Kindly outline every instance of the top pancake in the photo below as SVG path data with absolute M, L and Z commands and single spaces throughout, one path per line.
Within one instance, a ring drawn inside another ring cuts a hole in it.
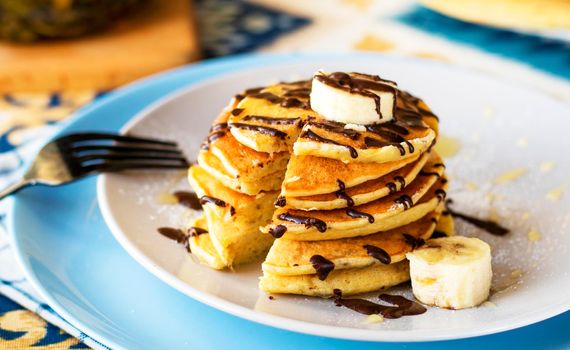
M 294 147 L 294 155 L 309 155 L 336 159 L 346 162 L 376 162 L 380 163 L 401 160 L 409 157 L 413 157 L 426 151 L 435 141 L 438 129 L 437 118 L 422 101 L 403 91 L 398 94 L 394 119 L 387 123 L 353 127 L 342 123 L 327 121 L 323 119 L 311 119 L 307 121 Z
M 315 112 L 310 109 L 308 100 L 310 91 L 310 80 L 290 83 L 282 83 L 262 88 L 249 89 L 237 97 L 240 101 L 235 109 L 231 111 L 229 122 L 231 132 L 240 143 L 257 151 L 270 153 L 279 152 L 290 152 L 301 130 L 302 125 L 307 118 L 316 116 Z

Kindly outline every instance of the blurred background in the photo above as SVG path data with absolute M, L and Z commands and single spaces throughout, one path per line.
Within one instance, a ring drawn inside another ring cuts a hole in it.
M 433 60 L 466 67 L 510 80 L 515 84 L 528 85 L 570 103 L 570 0 L 320 0 L 302 1 L 280 0 L 50 0 L 0 0 L 0 184 L 10 182 L 24 161 L 76 110 L 135 80 L 169 69 L 207 59 L 245 53 L 316 52 L 361 51 Z M 85 348 L 90 340 L 49 311 L 49 307 L 37 299 L 17 269 L 6 243 L 5 233 L 0 232 L 0 347 L 24 349 L 49 344 L 51 349 Z M 21 333 L 37 334 L 23 342 Z M 60 327 L 80 338 L 70 337 Z M 49 319 L 54 325 L 43 320 L 37 314 Z

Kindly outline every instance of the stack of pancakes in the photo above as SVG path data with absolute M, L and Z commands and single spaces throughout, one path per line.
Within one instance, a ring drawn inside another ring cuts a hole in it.
M 438 119 L 423 101 L 403 91 L 399 91 L 393 121 L 367 126 L 345 124 L 324 119 L 310 108 L 310 80 L 248 90 L 237 96 L 215 122 L 198 158 L 199 165 L 190 168 L 190 182 L 199 196 L 203 196 L 204 217 L 196 221 L 190 242 L 192 251 L 205 263 L 215 268 L 229 267 L 260 258 L 271 247 L 264 261 L 260 288 L 269 293 L 286 293 L 321 296 L 333 295 L 333 289 L 341 289 L 344 295 L 373 291 L 410 280 L 405 254 L 435 234 L 453 235 L 453 224 L 450 216 L 443 215 L 446 184 L 443 161 L 432 148 L 436 141 L 438 130 Z

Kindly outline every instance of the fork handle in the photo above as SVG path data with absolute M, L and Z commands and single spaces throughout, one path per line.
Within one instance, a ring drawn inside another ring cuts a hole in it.
M 29 180 L 21 179 L 8 186 L 1 191 L 0 192 L 0 200 L 1 200 L 10 195 L 15 193 L 31 184 Z

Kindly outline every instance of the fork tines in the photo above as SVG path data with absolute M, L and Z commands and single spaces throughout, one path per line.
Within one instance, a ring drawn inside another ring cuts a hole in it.
M 59 149 L 71 172 L 77 175 L 95 172 L 110 172 L 131 169 L 172 169 L 187 168 L 189 164 L 175 142 L 166 141 L 142 137 L 90 132 L 91 133 L 77 133 L 61 137 L 56 142 Z

